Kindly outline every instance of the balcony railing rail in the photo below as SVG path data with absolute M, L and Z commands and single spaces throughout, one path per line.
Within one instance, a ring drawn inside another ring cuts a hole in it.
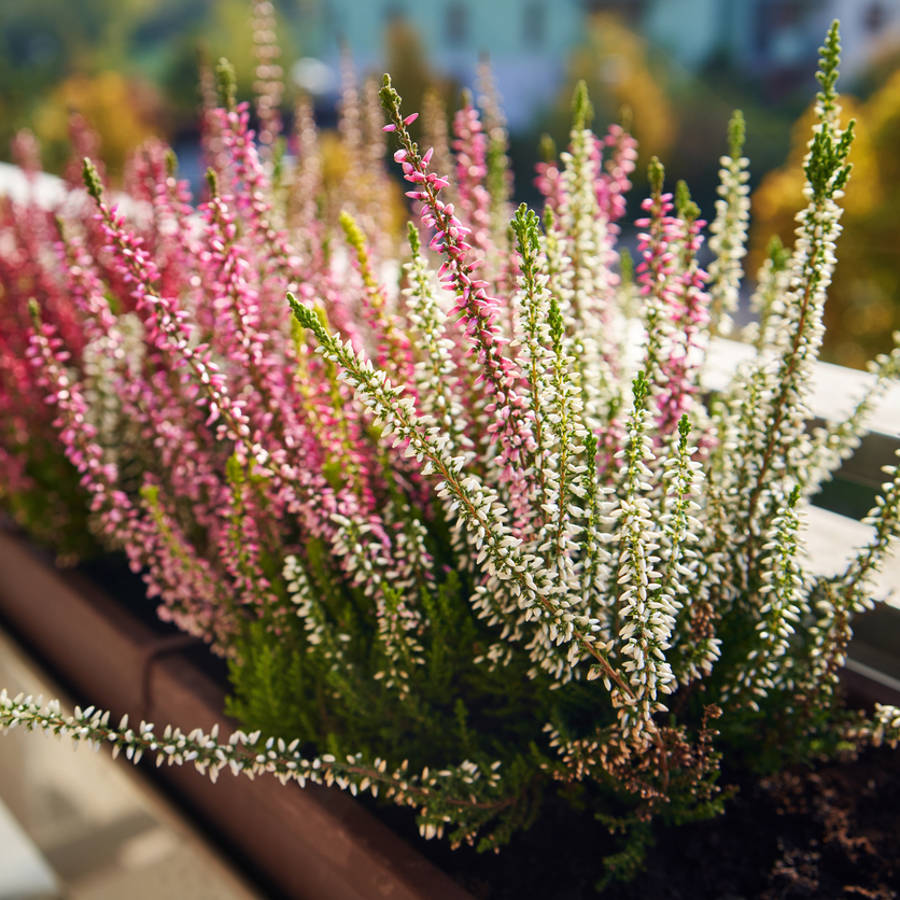
M 900 381 L 890 384 L 871 410 L 860 445 L 834 475 L 832 485 L 842 487 L 843 502 L 834 503 L 831 490 L 822 491 L 804 511 L 803 524 L 809 570 L 816 574 L 829 575 L 842 571 L 855 549 L 867 543 L 874 529 L 859 520 L 871 508 L 876 490 L 885 479 L 881 467 L 897 462 L 895 453 L 900 447 Z M 854 639 L 845 665 L 848 685 L 866 699 L 900 703 L 900 542 L 896 543 L 874 581 L 873 598 L 877 601 L 875 609 L 854 620 Z M 874 374 L 817 361 L 809 404 L 810 410 L 822 423 L 835 423 L 845 420 L 856 402 L 876 380 Z M 711 345 L 706 360 L 704 388 L 711 391 L 724 388 L 738 365 L 754 357 L 757 351 L 749 344 L 718 338 Z

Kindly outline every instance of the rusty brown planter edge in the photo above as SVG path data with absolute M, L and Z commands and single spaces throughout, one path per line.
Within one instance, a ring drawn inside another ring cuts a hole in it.
M 163 767 L 157 771 L 282 892 L 299 900 L 425 900 L 471 900 L 470 895 L 342 791 L 317 787 L 283 786 L 270 776 L 251 780 L 224 774 L 215 785 L 190 767 Z M 21 538 L 0 527 L 0 616 L 8 621 L 75 691 L 98 707 L 164 724 L 209 730 L 216 722 L 225 735 L 235 726 L 223 716 L 224 691 L 187 659 L 176 655 L 153 655 L 160 638 L 115 600 L 76 575 L 51 569 Z

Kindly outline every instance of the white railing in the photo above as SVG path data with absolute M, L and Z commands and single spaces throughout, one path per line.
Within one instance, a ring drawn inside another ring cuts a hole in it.
M 818 574 L 831 575 L 841 571 L 855 548 L 865 544 L 873 533 L 871 527 L 849 517 L 815 506 L 809 506 L 805 512 L 806 546 L 811 569 Z M 875 376 L 866 372 L 817 361 L 812 393 L 808 401 L 811 412 L 826 422 L 840 422 L 850 414 L 856 402 L 873 383 Z M 900 382 L 890 385 L 874 406 L 867 423 L 869 434 L 880 438 L 875 461 L 866 460 L 865 469 L 854 463 L 856 454 L 847 461 L 841 471 L 848 472 L 850 480 L 863 480 L 852 476 L 862 474 L 866 482 L 874 485 L 882 482 L 880 466 L 894 462 L 893 449 L 900 447 Z M 738 365 L 755 356 L 757 350 L 748 344 L 719 338 L 714 341 L 708 354 L 704 376 L 704 388 L 712 390 L 724 388 Z M 900 547 L 895 546 L 875 582 L 875 598 L 900 608 Z

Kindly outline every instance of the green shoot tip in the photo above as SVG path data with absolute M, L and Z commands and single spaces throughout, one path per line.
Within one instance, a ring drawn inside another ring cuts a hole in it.
M 219 101 L 226 110 L 231 111 L 235 108 L 237 89 L 236 74 L 233 66 L 225 57 L 221 57 L 218 61 L 216 67 L 216 77 L 219 94 Z
M 679 180 L 676 185 L 675 200 L 676 212 L 680 218 L 689 222 L 695 221 L 699 217 L 700 211 L 698 206 L 692 199 L 687 183 L 683 180 Z
M 557 149 L 556 144 L 552 137 L 547 133 L 543 133 L 540 138 L 539 149 L 540 158 L 546 163 L 550 163 L 556 160 L 557 154 Z
M 733 160 L 737 160 L 742 156 L 746 135 L 746 123 L 742 112 L 739 108 L 733 111 L 728 127 L 728 132 L 729 154 Z
M 573 95 L 572 108 L 574 130 L 582 130 L 590 126 L 594 112 L 589 96 L 588 90 L 585 80 L 580 80 L 577 84 Z
M 92 161 L 87 157 L 83 158 L 82 175 L 85 186 L 89 194 L 97 203 L 101 202 L 102 196 L 102 187 L 98 173 Z
M 414 255 L 419 256 L 421 249 L 421 242 L 418 230 L 414 222 L 408 220 L 407 225 L 408 242 Z
M 655 195 L 659 195 L 662 191 L 665 175 L 664 167 L 658 157 L 653 156 L 648 165 L 648 180 L 651 188 L 651 192 Z

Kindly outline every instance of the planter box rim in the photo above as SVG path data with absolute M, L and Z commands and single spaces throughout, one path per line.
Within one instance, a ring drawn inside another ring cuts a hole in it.
M 472 900 L 469 894 L 347 794 L 318 786 L 281 785 L 272 777 L 254 780 L 226 775 L 215 784 L 189 767 L 164 767 L 156 771 L 186 797 L 204 819 L 288 897 L 315 900 L 372 900 Z M 49 660 L 60 679 L 95 706 L 162 724 L 209 729 L 216 722 L 225 734 L 236 726 L 223 715 L 224 690 L 194 664 L 178 653 L 180 641 L 161 638 L 119 603 L 78 574 L 56 571 L 20 537 L 0 525 L 0 616 L 43 658 Z

